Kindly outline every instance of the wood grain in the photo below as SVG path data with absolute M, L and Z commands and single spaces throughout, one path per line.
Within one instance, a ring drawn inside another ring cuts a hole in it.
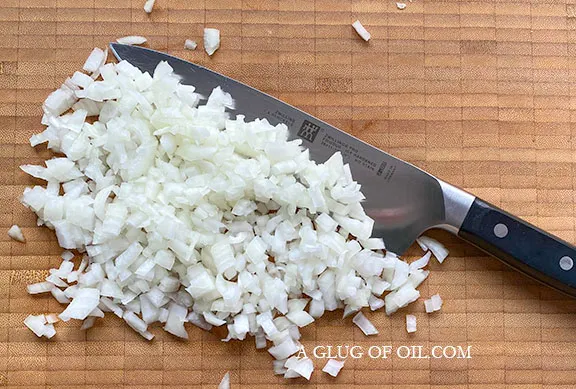
M 116 318 L 107 317 L 86 333 L 79 330 L 79 323 L 58 323 L 58 334 L 54 341 L 39 340 L 21 324 L 26 314 L 63 310 L 50 298 L 33 298 L 25 293 L 25 284 L 43 279 L 47 269 L 57 263 L 60 250 L 51 231 L 36 227 L 34 216 L 17 202 L 20 192 L 33 182 L 16 167 L 24 162 L 38 162 L 49 154 L 28 147 L 28 136 L 42 130 L 40 105 L 48 93 L 81 65 L 92 47 L 102 47 L 119 36 L 133 34 L 146 35 L 150 47 L 189 59 L 266 91 L 529 220 L 567 240 L 575 242 L 576 59 L 576 4 L 558 0 L 509 1 L 503 0 L 463 1 L 414 0 L 401 12 L 392 0 L 158 0 L 150 17 L 142 11 L 143 0 L 1 0 L 0 11 L 0 385 L 12 387 L 159 387 L 214 388 L 227 370 L 231 371 L 233 388 L 305 387 L 302 380 L 287 382 L 271 374 L 271 358 L 264 352 L 255 350 L 252 342 L 224 344 L 215 336 L 190 327 L 190 342 L 181 342 L 155 328 L 157 338 L 148 344 Z M 383 313 L 368 314 L 380 330 L 380 335 L 369 339 L 337 314 L 328 315 L 302 331 L 307 350 L 319 345 L 422 345 L 428 350 L 435 345 L 472 345 L 471 360 L 351 359 L 336 380 L 320 372 L 321 360 L 307 388 L 377 388 L 564 389 L 576 387 L 576 302 L 534 283 L 453 237 L 439 232 L 433 234 L 446 242 L 453 256 L 441 266 L 433 264 L 430 279 L 420 288 L 424 297 L 439 292 L 446 302 L 440 314 L 426 315 L 421 301 L 389 318 Z M 220 28 L 223 46 L 211 59 L 202 50 L 184 51 L 185 38 L 200 40 L 204 26 Z M 374 38 L 367 44 L 356 37 L 349 23 L 360 18 Z M 22 226 L 28 241 L 25 245 L 10 241 L 5 232 L 14 222 Z M 418 333 L 408 336 L 404 329 L 404 315 L 408 311 L 418 315 Z M 414 247 L 408 257 L 419 254 Z

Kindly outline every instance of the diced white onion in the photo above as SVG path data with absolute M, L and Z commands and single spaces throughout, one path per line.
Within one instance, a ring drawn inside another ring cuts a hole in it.
M 204 28 L 204 46 L 206 53 L 211 57 L 220 46 L 220 30 L 213 28 Z
M 358 312 L 354 317 L 352 321 L 355 324 L 361 329 L 364 334 L 368 336 L 371 335 L 375 335 L 379 333 L 377 329 L 375 327 L 369 320 L 369 319 L 364 316 L 362 312 Z
M 335 377 L 339 374 L 340 370 L 344 367 L 345 361 L 341 361 L 334 359 L 329 359 L 323 368 L 322 371 L 327 373 L 333 377 Z
M 442 263 L 448 255 L 449 253 L 445 246 L 436 240 L 432 238 L 424 236 L 422 236 L 417 239 L 418 244 L 425 250 L 430 250 L 439 262 Z
M 268 349 L 268 351 L 274 358 L 278 360 L 285 359 L 289 357 L 294 353 L 298 352 L 299 348 L 297 344 L 289 337 L 279 344 Z
M 218 389 L 230 389 L 230 374 L 228 371 L 223 377 L 221 381 L 218 386 Z
M 98 289 L 90 288 L 80 288 L 76 293 L 71 303 L 67 307 L 59 316 L 62 321 L 66 321 L 73 319 L 83 320 L 98 306 L 100 299 L 100 293 Z
M 224 341 L 255 336 L 256 348 L 266 348 L 276 360 L 275 372 L 289 378 L 310 377 L 314 366 L 308 358 L 290 357 L 300 350 L 301 329 L 328 311 L 343 309 L 345 316 L 357 313 L 353 320 L 367 335 L 379 333 L 360 311 L 364 306 L 376 310 L 384 307 L 389 315 L 420 297 L 416 287 L 427 278 L 430 253 L 410 265 L 386 250 L 383 239 L 372 237 L 374 222 L 362 208 L 363 195 L 340 151 L 323 163 L 312 162 L 300 139 L 290 141 L 287 125 L 272 125 L 264 118 L 249 122 L 234 112 L 235 100 L 224 88 L 216 87 L 207 97 L 199 95 L 193 85 L 183 85 L 169 64 L 161 61 L 151 75 L 126 62 L 104 64 L 107 52 L 95 49 L 83 68 L 89 73 L 77 72 L 46 99 L 43 106 L 45 131 L 30 138 L 31 145 L 43 143 L 59 156 L 46 161 L 45 166 L 23 165 L 21 170 L 46 182 L 45 186 L 26 187 L 21 201 L 39 216 L 37 223 L 54 229 L 60 246 L 84 255 L 76 268 L 73 251 L 64 251 L 60 265 L 50 271 L 44 282 L 27 286 L 30 294 L 50 292 L 61 304 L 68 304 L 58 318 L 83 320 L 81 329 L 90 329 L 105 312 L 112 312 L 148 341 L 155 336 L 147 328 L 156 321 L 164 324 L 164 330 L 180 338 L 188 338 L 185 321 L 207 331 L 218 325 L 229 331 Z M 35 318 L 30 325 L 44 336 L 53 336 L 53 323 L 59 319 L 51 316 L 40 326 Z M 212 55 L 219 45 L 219 31 L 206 29 L 205 49 Z M 130 36 L 125 43 L 142 41 Z
M 25 238 L 21 229 L 18 225 L 12 225 L 8 231 L 8 236 L 14 240 L 25 243 Z
M 44 335 L 45 329 L 46 319 L 44 315 L 40 315 L 34 316 L 35 315 L 30 315 L 24 320 L 24 324 L 38 337 L 40 337 Z
M 424 256 L 423 256 L 417 260 L 410 263 L 409 268 L 410 272 L 412 272 L 415 270 L 420 269 L 428 265 L 429 261 L 431 257 L 431 252 L 427 251 Z
M 86 72 L 93 73 L 97 71 L 106 59 L 105 57 L 105 53 L 102 49 L 98 48 L 94 48 L 93 50 L 85 62 L 83 68 Z
M 124 36 L 126 37 L 117 38 L 117 42 L 121 44 L 132 45 L 139 45 L 143 44 L 148 41 L 145 37 L 141 36 Z
M 149 14 L 152 12 L 155 2 L 155 0 L 146 0 L 146 1 L 143 8 L 146 13 Z
M 303 377 L 308 380 L 310 380 L 311 375 L 314 369 L 313 362 L 307 357 L 300 358 L 292 357 L 287 359 L 284 365 L 287 369 L 287 370 L 284 376 L 286 378 L 296 378 L 295 375 L 298 376 Z
M 408 333 L 412 333 L 416 332 L 416 316 L 409 314 L 407 315 L 406 316 L 406 328 Z
M 27 292 L 30 294 L 38 294 L 50 292 L 55 286 L 52 283 L 48 282 L 38 282 L 40 283 L 30 284 L 27 287 Z
M 355 30 L 361 38 L 365 41 L 369 41 L 371 37 L 371 35 L 365 28 L 358 19 L 352 25 Z
M 196 41 L 188 39 L 186 39 L 184 44 L 184 48 L 190 50 L 195 50 L 197 47 L 197 45 Z
M 434 311 L 439 311 L 441 308 L 443 304 L 443 302 L 439 294 L 434 294 L 436 295 L 432 295 L 431 298 L 432 304 Z

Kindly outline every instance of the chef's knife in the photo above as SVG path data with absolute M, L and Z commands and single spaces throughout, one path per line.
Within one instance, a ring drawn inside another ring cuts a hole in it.
M 159 62 L 167 61 L 185 84 L 194 85 L 199 93 L 208 96 L 217 85 L 232 95 L 236 102 L 236 112 L 245 115 L 246 119 L 266 118 L 273 124 L 283 122 L 288 126 L 291 138 L 300 138 L 314 160 L 319 163 L 324 161 L 337 151 L 341 152 L 346 162 L 350 164 L 354 178 L 362 185 L 362 190 L 366 198 L 364 205 L 366 211 L 375 221 L 374 234 L 383 238 L 388 250 L 401 255 L 425 230 L 436 227 L 450 231 L 516 269 L 576 298 L 576 270 L 573 265 L 576 258 L 576 247 L 476 197 L 441 180 L 410 164 L 394 157 L 296 108 L 253 88 L 200 66 L 164 53 L 141 47 L 112 43 L 110 47 L 118 60 L 126 60 L 144 72 L 152 73 Z

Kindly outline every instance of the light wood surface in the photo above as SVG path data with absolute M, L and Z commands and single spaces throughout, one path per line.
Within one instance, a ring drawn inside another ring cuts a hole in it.
M 441 313 L 425 315 L 422 300 L 389 318 L 383 313 L 367 314 L 381 331 L 377 337 L 365 338 L 349 321 L 330 314 L 302 331 L 306 349 L 329 344 L 384 345 L 472 345 L 471 360 L 425 359 L 349 360 L 337 380 L 321 372 L 321 360 L 309 384 L 301 380 L 286 381 L 271 374 L 271 359 L 265 351 L 256 351 L 252 342 L 224 344 L 214 335 L 190 327 L 190 342 L 181 342 L 155 328 L 157 338 L 148 344 L 117 318 L 107 317 L 87 332 L 79 331 L 79 323 L 58 323 L 55 340 L 39 340 L 21 323 L 27 314 L 63 310 L 53 299 L 26 295 L 25 284 L 41 280 L 61 254 L 52 231 L 36 227 L 34 215 L 19 204 L 18 197 L 25 186 L 34 183 L 16 167 L 25 162 L 37 162 L 49 156 L 44 149 L 30 148 L 28 136 L 40 130 L 41 105 L 46 95 L 81 65 L 93 46 L 102 47 L 119 36 L 134 34 L 147 36 L 150 46 L 196 62 L 264 90 L 488 200 L 573 243 L 575 239 L 575 201 L 576 5 L 566 1 L 412 1 L 402 12 L 389 0 L 346 1 L 322 0 L 158 0 L 151 17 L 142 12 L 143 0 L 0 0 L 0 337 L 0 385 L 15 387 L 156 387 L 167 385 L 194 388 L 215 388 L 226 370 L 231 370 L 233 388 L 268 388 L 287 385 L 314 388 L 382 388 L 567 389 L 576 387 L 576 303 L 527 279 L 446 233 L 433 234 L 445 242 L 453 255 L 441 266 L 434 262 L 429 280 L 420 288 L 424 298 L 438 292 L 446 301 Z M 186 37 L 200 42 L 204 26 L 222 30 L 222 48 L 210 59 L 202 50 L 184 51 L 183 44 Z M 10 241 L 5 232 L 14 222 L 22 226 L 28 241 L 24 245 Z M 349 24 L 359 18 L 374 37 L 367 45 L 356 36 Z M 404 328 L 404 314 L 413 311 L 418 319 L 418 333 L 408 336 Z M 419 254 L 414 247 L 409 256 Z

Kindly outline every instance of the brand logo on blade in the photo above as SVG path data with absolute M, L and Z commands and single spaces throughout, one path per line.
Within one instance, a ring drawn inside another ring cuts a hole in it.
M 317 125 L 313 123 L 306 120 L 305 120 L 300 128 L 300 129 L 297 134 L 300 137 L 312 143 L 313 143 L 317 135 L 321 128 Z

